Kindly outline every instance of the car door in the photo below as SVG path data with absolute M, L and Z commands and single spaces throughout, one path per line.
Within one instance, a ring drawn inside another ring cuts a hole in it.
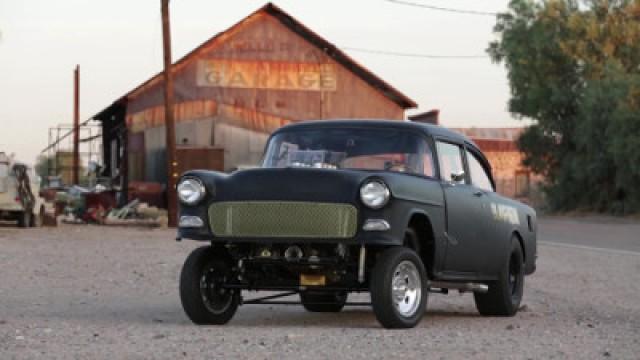
M 480 203 L 481 213 L 475 226 L 478 237 L 475 243 L 469 245 L 475 249 L 477 258 L 478 273 L 491 274 L 495 273 L 496 267 L 500 265 L 504 256 L 504 247 L 506 239 L 502 237 L 496 226 L 495 220 L 492 215 L 492 207 L 497 206 L 498 199 L 489 169 L 482 165 L 483 163 L 473 149 L 468 148 L 465 152 L 471 183 L 474 190 L 474 194 Z
M 477 272 L 481 261 L 478 256 L 479 241 L 482 236 L 480 231 L 482 215 L 482 199 L 477 195 L 477 191 L 470 183 L 470 178 L 465 170 L 464 149 L 462 145 L 437 139 L 436 146 L 439 164 L 441 183 L 445 197 L 446 211 L 446 228 L 447 247 L 444 268 L 446 272 L 463 275 L 471 275 Z

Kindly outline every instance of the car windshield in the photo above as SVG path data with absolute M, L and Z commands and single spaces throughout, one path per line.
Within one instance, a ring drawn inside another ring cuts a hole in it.
M 262 167 L 273 168 L 296 167 L 340 169 L 380 170 L 419 174 L 423 173 L 423 155 L 427 146 L 423 138 L 413 133 L 401 130 L 389 129 L 341 128 L 329 129 L 294 130 L 277 134 L 269 142 Z

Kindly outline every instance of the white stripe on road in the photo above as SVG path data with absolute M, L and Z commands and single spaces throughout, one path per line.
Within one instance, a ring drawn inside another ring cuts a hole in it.
M 603 252 L 612 254 L 625 255 L 629 255 L 640 256 L 640 252 L 614 249 L 605 248 L 572 244 L 560 242 L 538 241 L 539 244 L 545 245 L 556 246 L 586 250 Z

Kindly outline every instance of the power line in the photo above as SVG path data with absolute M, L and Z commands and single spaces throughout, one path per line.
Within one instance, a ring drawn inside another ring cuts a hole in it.
M 411 53 L 398 52 L 381 50 L 370 49 L 351 47 L 342 47 L 343 50 L 365 53 L 381 55 L 393 56 L 400 57 L 423 58 L 434 59 L 475 59 L 488 58 L 488 55 L 439 55 L 433 54 Z
M 401 5 L 417 7 L 433 10 L 440 11 L 462 14 L 474 15 L 487 16 L 495 16 L 499 14 L 496 12 L 490 12 L 473 10 L 459 9 L 450 8 L 414 2 L 401 0 L 385 0 L 385 1 L 396 4 Z

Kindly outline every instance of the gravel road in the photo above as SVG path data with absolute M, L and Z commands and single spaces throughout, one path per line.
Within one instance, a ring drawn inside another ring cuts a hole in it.
M 541 244 L 539 251 L 538 272 L 526 279 L 523 310 L 514 318 L 484 318 L 477 315 L 471 295 L 430 295 L 428 314 L 417 328 L 409 330 L 383 330 L 377 323 L 371 310 L 365 307 L 351 308 L 337 314 L 312 314 L 297 306 L 243 306 L 231 323 L 223 327 L 198 327 L 191 324 L 182 312 L 177 291 L 179 271 L 186 255 L 199 244 L 187 241 L 176 244 L 173 231 L 164 229 L 151 230 L 77 226 L 22 230 L 0 224 L 0 359 L 263 359 L 270 358 L 315 359 L 360 358 L 498 359 L 502 358 L 533 359 L 638 359 L 640 355 L 640 256 Z M 367 295 L 360 295 L 358 300 L 367 300 Z

